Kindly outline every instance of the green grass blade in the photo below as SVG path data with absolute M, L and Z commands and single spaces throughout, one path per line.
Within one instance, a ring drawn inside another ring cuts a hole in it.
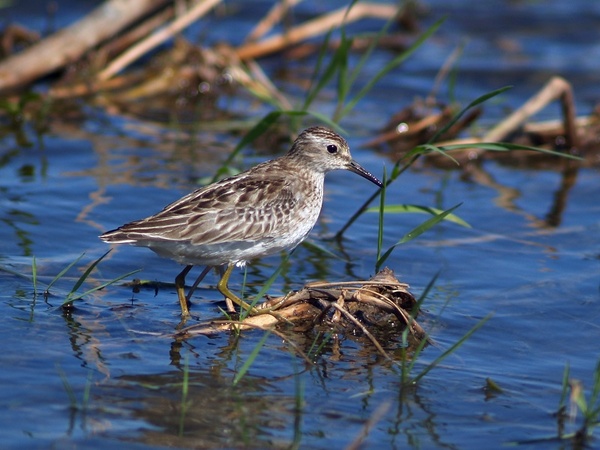
M 421 352 L 429 342 L 429 338 L 428 336 L 422 339 L 412 353 L 412 357 L 408 358 L 408 338 L 410 330 L 407 326 L 402 334 L 402 343 L 401 378 L 401 382 L 406 385 L 411 384 L 410 375 L 415 363 L 418 359 Z M 416 320 L 416 317 L 421 310 L 422 305 L 428 296 L 431 290 L 437 281 L 441 271 L 438 271 L 426 286 L 418 300 L 410 315 L 411 320 Z
M 46 291 L 49 291 L 52 286 L 59 280 L 63 277 L 65 273 L 69 271 L 72 267 L 82 259 L 85 254 L 85 252 L 84 252 L 76 259 L 60 272 L 54 278 L 49 284 L 46 289 Z
M 387 214 L 406 213 L 421 213 L 430 214 L 435 216 L 445 212 L 442 209 L 411 204 L 400 204 L 396 205 L 385 205 L 383 208 L 383 213 Z M 452 222 L 462 226 L 470 228 L 472 226 L 455 214 L 448 214 L 442 219 L 444 220 Z M 367 209 L 366 212 L 376 212 L 381 214 L 381 206 L 379 207 L 372 207 Z
M 188 400 L 189 388 L 189 358 L 186 354 L 184 369 L 183 370 L 182 391 L 180 409 L 178 432 L 178 436 L 182 437 L 184 433 L 185 418 L 190 405 Z
M 313 360 L 319 355 L 323 348 L 326 344 L 332 337 L 331 333 L 323 333 L 322 331 L 318 331 L 314 337 L 308 350 L 306 354 L 309 359 Z
M 369 61 L 370 57 L 373 52 L 378 46 L 382 37 L 386 34 L 389 29 L 391 25 L 397 23 L 397 20 L 400 13 L 400 7 L 397 13 L 392 16 L 384 25 L 378 32 L 365 51 L 356 65 L 349 78 L 348 82 L 351 86 L 354 85 L 366 63 Z
M 69 399 L 70 408 L 74 410 L 78 409 L 78 403 L 77 398 L 71 385 L 67 378 L 66 374 L 62 369 L 58 363 L 55 366 L 61 380 L 66 393 Z
M 427 285 L 421 294 L 418 300 L 417 301 L 417 305 L 421 305 L 427 297 L 428 297 L 429 293 L 437 281 L 442 271 L 438 271 L 433 277 Z
M 600 408 L 600 405 L 597 405 L 598 401 L 600 397 L 600 360 L 596 367 L 594 372 L 593 383 L 592 391 L 590 397 L 590 405 L 596 405 Z
M 482 319 L 473 327 L 460 339 L 449 348 L 445 351 L 432 362 L 427 365 L 427 367 L 411 380 L 413 384 L 416 383 L 422 378 L 430 371 L 438 365 L 447 357 L 455 352 L 465 342 L 493 316 L 493 313 L 490 313 Z M 411 364 L 411 371 L 414 366 L 417 360 L 415 358 Z
M 80 277 L 71 290 L 71 291 L 67 296 L 68 299 L 74 292 L 76 292 L 79 288 L 85 281 L 100 261 L 101 261 L 110 253 L 112 249 L 110 249 L 93 262 L 84 272 Z
M 348 56 L 354 39 L 347 38 L 343 29 L 342 28 L 342 33 L 340 45 L 336 53 L 338 60 L 338 68 L 337 75 L 338 73 L 337 90 L 337 102 L 336 111 L 342 108 L 348 93 L 351 87 L 347 76 L 348 68 Z M 334 116 L 334 120 L 338 121 L 339 119 L 335 113 Z
M 455 210 L 462 205 L 462 202 L 440 213 L 429 219 L 406 234 L 403 237 L 396 245 L 402 244 L 414 239 L 422 234 L 444 219 Z
M 585 396 L 584 390 L 582 385 L 581 389 L 571 389 L 571 398 L 577 406 L 581 412 L 584 417 L 587 417 L 589 412 L 587 402 Z
M 90 404 L 91 396 L 91 391 L 94 372 L 90 369 L 89 368 L 87 377 L 82 400 L 82 408 L 84 412 L 88 410 Z
M 320 78 L 312 91 L 307 96 L 302 109 L 306 110 L 312 103 L 316 97 L 331 80 L 344 64 L 346 64 L 348 50 L 343 40 L 341 44 L 336 50 Z
M 427 30 L 407 49 L 391 61 L 389 62 L 373 77 L 369 81 L 342 110 L 340 114 L 335 119 L 339 120 L 350 112 L 355 106 L 373 87 L 382 77 L 401 64 L 407 59 L 433 34 L 434 34 L 444 21 L 445 17 L 437 21 Z
M 421 146 L 419 146 L 419 149 L 423 149 L 424 150 L 420 153 L 422 154 L 433 153 L 437 153 L 449 159 L 458 167 L 460 166 L 460 165 L 459 161 L 454 158 L 449 154 L 447 152 L 445 148 L 444 147 L 440 147 L 430 144 L 425 144 Z
M 381 189 L 380 204 L 377 209 L 379 214 L 378 219 L 378 233 L 377 246 L 376 261 L 379 261 L 381 257 L 381 253 L 383 245 L 384 223 L 385 200 L 386 194 L 386 190 L 387 174 L 385 166 L 384 166 L 382 182 L 383 185 Z M 376 267 L 375 273 L 379 271 L 377 265 Z
M 254 348 L 247 359 L 242 366 L 239 371 L 235 376 L 233 380 L 234 387 L 245 375 L 254 362 L 258 355 L 261 349 L 264 345 L 267 339 L 271 333 L 270 331 L 266 331 L 264 335 Z
M 346 10 L 340 29 L 341 39 L 340 46 L 342 59 L 341 60 L 340 68 L 338 72 L 337 94 L 338 102 L 337 100 L 336 112 L 334 115 L 334 120 L 338 121 L 337 116 L 337 112 L 342 108 L 344 103 L 353 83 L 351 77 L 348 77 L 348 56 L 354 41 L 354 38 L 348 38 L 346 34 L 346 19 L 351 10 L 358 1 L 359 0 L 352 0 Z
M 339 260 L 345 261 L 346 259 L 335 253 L 325 246 L 320 245 L 314 241 L 304 240 L 301 245 L 306 248 L 318 251 L 329 257 Z
M 68 304 L 78 300 L 92 293 L 102 289 L 115 283 L 123 279 L 133 275 L 141 271 L 141 268 L 136 270 L 132 271 L 92 288 L 82 293 L 76 294 L 75 295 L 75 291 L 71 291 L 63 302 L 62 305 Z
M 292 441 L 288 448 L 291 450 L 296 450 L 302 448 L 301 445 L 302 440 L 305 435 L 303 432 L 302 427 L 303 422 L 302 417 L 305 405 L 305 392 L 303 380 L 300 375 L 301 372 L 294 366 L 295 393 L 294 398 L 294 428 Z
M 562 409 L 567 407 L 567 401 L 569 389 L 570 369 L 569 362 L 566 362 L 565 368 L 563 372 L 562 387 L 561 396 L 559 400 L 559 405 L 558 412 Z
M 242 282 L 240 290 L 240 297 L 242 300 L 245 296 L 245 292 L 247 285 L 247 277 L 248 269 L 247 265 L 244 265 L 243 270 Z
M 380 271 L 382 266 L 393 251 L 396 247 L 398 245 L 393 245 L 395 246 L 391 246 L 381 257 L 380 256 L 376 262 L 375 271 L 376 273 Z
M 335 237 L 337 239 L 341 238 L 347 229 L 363 214 L 368 207 L 368 205 L 380 195 L 381 188 L 372 194 L 363 204 L 347 221 L 340 229 L 336 234 Z M 387 181 L 386 186 L 390 183 L 390 180 Z
M 438 214 L 424 222 L 406 234 L 395 244 L 386 251 L 376 263 L 377 271 L 396 247 L 416 238 L 434 226 L 441 221 L 453 211 L 463 204 L 461 202 L 453 207 Z
M 470 109 L 481 104 L 490 99 L 499 95 L 512 88 L 512 86 L 506 86 L 501 88 L 500 88 L 482 95 L 474 100 L 470 103 L 451 119 L 445 126 L 441 128 L 429 139 L 427 143 L 432 143 L 439 139 L 438 138 L 449 130 L 453 125 L 457 123 L 464 114 Z
M 35 256 L 33 256 L 32 261 L 32 281 L 34 292 L 34 298 L 37 297 L 37 267 L 36 260 Z
M 564 158 L 576 160 L 583 160 L 583 158 L 567 153 L 559 151 L 548 149 L 504 142 L 480 142 L 482 143 L 466 144 L 454 144 L 440 147 L 430 146 L 444 153 L 450 151 L 467 149 L 478 148 L 488 151 L 504 152 L 513 151 L 531 151 Z
M 326 36 L 318 57 L 316 66 L 312 76 L 311 88 L 307 94 L 302 109 L 306 111 L 309 107 L 320 92 L 329 82 L 333 77 L 337 69 L 337 60 L 334 53 L 334 56 L 329 62 L 322 75 L 319 76 L 323 62 L 327 53 L 331 36 L 331 31 L 329 31 Z M 319 80 L 315 85 L 315 80 Z
M 318 83 L 314 84 L 320 72 L 324 58 L 328 51 L 329 44 L 333 29 L 328 32 L 320 51 L 316 67 L 311 82 L 311 89 L 306 96 L 302 109 L 306 111 L 318 94 L 331 80 L 337 72 L 338 74 L 338 109 L 344 101 L 348 90 L 350 86 L 347 82 L 347 64 L 349 51 L 352 44 L 352 40 L 346 37 L 345 28 L 345 23 L 346 17 L 358 0 L 353 0 L 348 6 L 345 13 L 340 30 L 341 36 L 340 43 L 323 74 L 318 79 Z M 334 115 L 334 122 L 338 122 L 337 121 Z

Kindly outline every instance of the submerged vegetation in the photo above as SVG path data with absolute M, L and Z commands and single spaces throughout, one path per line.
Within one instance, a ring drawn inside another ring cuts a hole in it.
M 109 254 L 111 250 L 109 250 L 91 263 L 83 272 L 75 282 L 69 291 L 65 294 L 61 306 L 66 310 L 73 308 L 73 302 L 81 299 L 131 276 L 141 271 L 139 269 L 127 273 L 111 280 L 98 283 L 97 281 L 93 281 L 94 286 L 83 292 L 78 292 L 81 287 L 84 283 L 89 283 L 90 276 L 100 262 Z M 52 287 L 65 278 L 68 272 L 76 266 L 84 256 L 86 254 L 82 254 L 57 274 L 53 278 L 43 289 L 43 297 L 46 302 L 53 295 L 51 292 Z M 36 298 L 41 289 L 36 258 L 33 256 L 31 271 L 32 274 L 31 279 L 33 286 L 33 297 Z

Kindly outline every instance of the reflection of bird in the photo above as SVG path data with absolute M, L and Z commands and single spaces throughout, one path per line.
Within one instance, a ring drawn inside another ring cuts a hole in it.
M 149 248 L 161 256 L 170 258 L 186 266 L 176 278 L 175 282 L 183 316 L 189 316 L 188 303 L 184 291 L 185 277 L 194 265 L 207 265 L 195 284 L 194 288 L 212 267 L 228 266 L 217 287 L 226 298 L 246 309 L 250 307 L 228 289 L 228 280 L 234 265 L 242 266 L 249 260 L 292 249 L 303 241 L 316 223 L 322 207 L 325 174 L 336 169 L 345 169 L 357 173 L 381 187 L 380 181 L 352 160 L 347 142 L 331 130 L 321 127 L 311 127 L 300 134 L 286 155 L 258 165 L 244 172 L 194 191 L 164 208 L 161 212 L 147 218 L 129 223 L 101 235 L 101 239 L 109 243 L 126 243 Z

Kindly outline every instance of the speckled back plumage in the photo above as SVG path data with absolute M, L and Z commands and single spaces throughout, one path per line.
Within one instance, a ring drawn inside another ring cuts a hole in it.
M 378 182 L 374 177 L 352 161 L 347 142 L 334 132 L 322 127 L 312 127 L 300 134 L 289 151 L 285 156 L 260 164 L 247 171 L 197 190 L 168 205 L 160 212 L 147 218 L 126 224 L 101 236 L 104 241 L 114 243 L 127 243 L 150 248 L 160 255 L 173 259 L 183 264 L 204 265 L 242 264 L 247 260 L 276 253 L 286 249 L 292 249 L 304 240 L 316 222 L 322 207 L 324 178 L 327 172 L 337 169 L 351 170 L 374 182 Z

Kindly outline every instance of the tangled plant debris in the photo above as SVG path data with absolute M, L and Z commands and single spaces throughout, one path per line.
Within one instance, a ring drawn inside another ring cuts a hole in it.
M 254 307 L 260 312 L 240 320 L 209 320 L 184 328 L 177 333 L 177 337 L 186 338 L 198 335 L 211 335 L 226 331 L 257 328 L 268 329 L 274 327 L 280 331 L 292 330 L 298 332 L 305 332 L 315 329 L 321 329 L 349 335 L 362 335 L 369 339 L 381 353 L 385 354 L 384 346 L 378 341 L 377 336 L 394 334 L 398 337 L 407 329 L 415 345 L 428 340 L 427 334 L 416 320 L 419 307 L 414 297 L 408 290 L 408 285 L 397 280 L 392 270 L 386 267 L 368 281 L 332 282 L 315 282 L 307 284 L 300 291 L 292 292 L 282 297 L 270 298 Z

